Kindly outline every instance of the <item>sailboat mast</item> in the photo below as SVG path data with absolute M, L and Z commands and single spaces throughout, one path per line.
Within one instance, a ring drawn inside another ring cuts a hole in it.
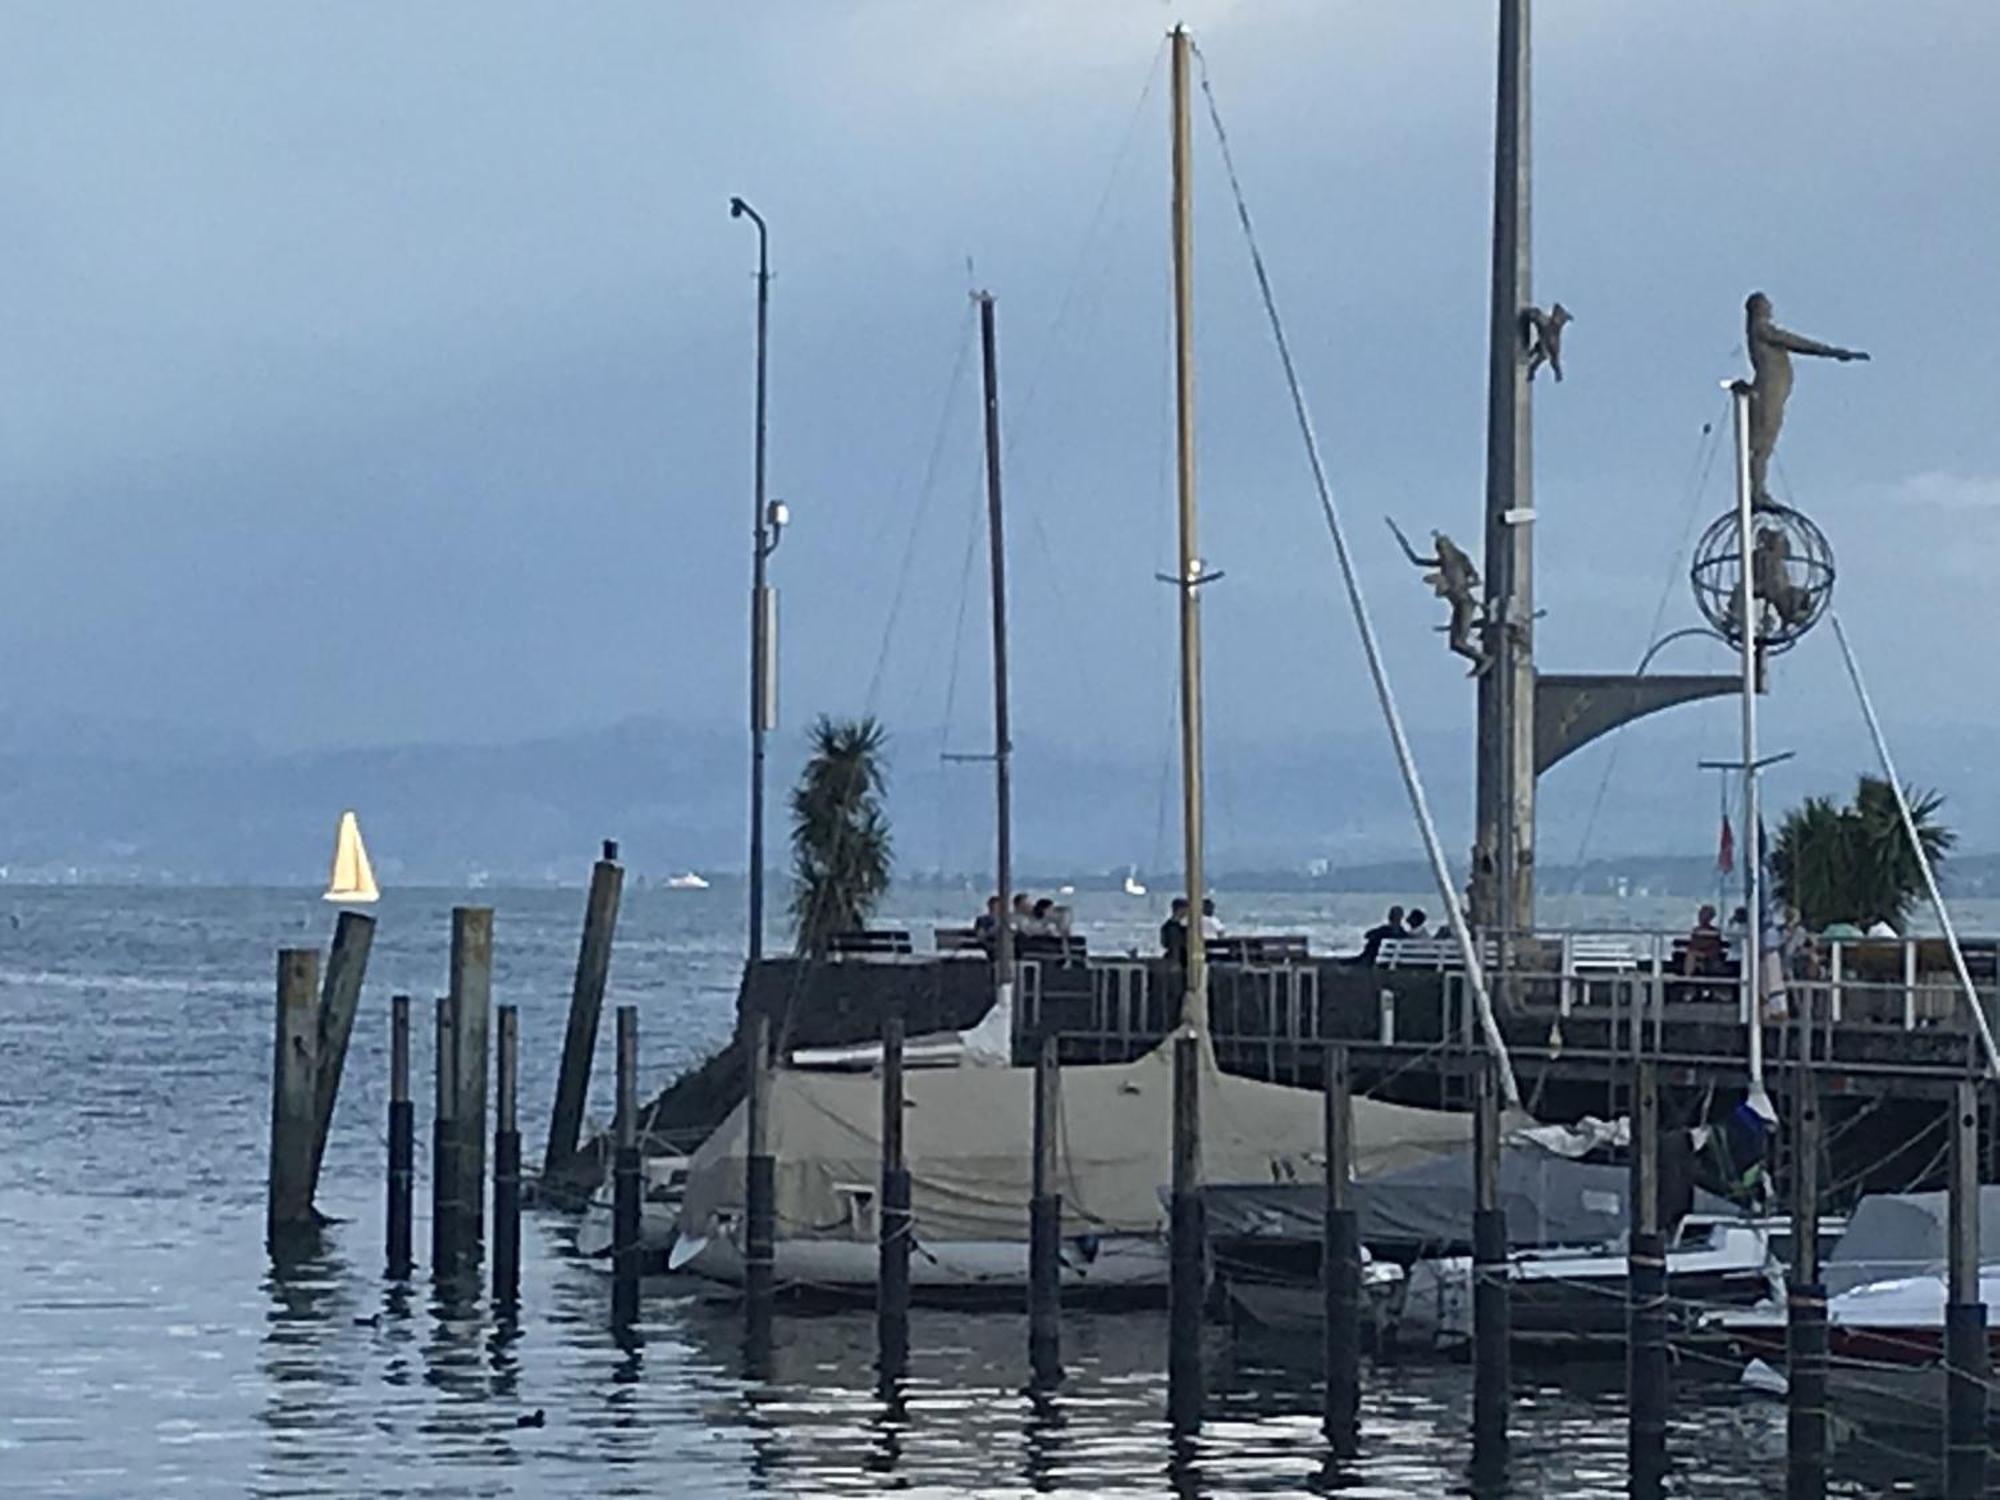
M 980 308 L 984 403 L 985 458 L 990 561 L 996 838 L 996 872 L 1001 905 L 995 939 L 994 965 L 996 1008 L 1010 1015 L 1014 976 L 1014 935 L 1012 925 L 1011 743 L 1004 541 L 996 336 L 994 298 L 987 292 L 976 293 Z
M 1171 36 L 1172 120 L 1172 224 L 1177 416 L 1177 482 L 1179 525 L 1179 592 L 1181 733 L 1184 849 L 1188 922 L 1183 1026 L 1204 1035 L 1208 1028 L 1206 955 L 1202 921 L 1204 900 L 1200 611 L 1198 593 L 1203 578 L 1196 548 L 1195 450 L 1193 371 L 1192 232 L 1189 72 L 1190 37 L 1178 26 Z

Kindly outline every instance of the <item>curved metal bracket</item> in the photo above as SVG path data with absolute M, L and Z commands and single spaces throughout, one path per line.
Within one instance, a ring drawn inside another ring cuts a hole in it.
M 1535 769 L 1538 776 L 1573 751 L 1628 722 L 1678 704 L 1739 693 L 1743 683 L 1738 675 L 1538 674 L 1535 703 Z

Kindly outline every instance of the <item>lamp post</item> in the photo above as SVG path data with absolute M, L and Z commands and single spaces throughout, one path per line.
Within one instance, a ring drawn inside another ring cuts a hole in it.
M 750 690 L 751 765 L 748 894 L 748 959 L 754 963 L 762 958 L 764 921 L 764 791 L 767 732 L 775 727 L 777 715 L 775 658 L 776 594 L 767 582 L 767 562 L 777 545 L 788 514 L 782 501 L 766 501 L 766 413 L 768 298 L 769 279 L 767 226 L 763 218 L 742 197 L 731 197 L 731 218 L 748 218 L 756 228 L 759 241 L 756 307 L 756 347 L 753 530 L 753 566 L 751 600 Z

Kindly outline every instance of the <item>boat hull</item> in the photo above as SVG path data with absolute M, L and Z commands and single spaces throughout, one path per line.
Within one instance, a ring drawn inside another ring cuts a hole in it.
M 909 1262 L 912 1294 L 927 1300 L 1005 1300 L 1025 1295 L 1028 1278 L 1028 1244 L 1024 1241 L 925 1241 L 915 1245 Z M 1168 1278 L 1168 1259 L 1164 1239 L 1150 1235 L 1064 1241 L 1059 1276 L 1066 1299 L 1101 1297 L 1144 1301 L 1164 1296 Z M 872 1240 L 830 1239 L 782 1239 L 774 1246 L 773 1279 L 780 1289 L 805 1295 L 870 1298 L 875 1295 L 880 1251 Z M 728 1234 L 710 1234 L 682 1260 L 680 1270 L 738 1287 L 744 1279 L 741 1249 Z

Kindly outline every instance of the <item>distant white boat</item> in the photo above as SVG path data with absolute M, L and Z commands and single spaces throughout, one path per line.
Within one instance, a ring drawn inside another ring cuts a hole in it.
M 323 896 L 326 901 L 347 904 L 373 903 L 379 899 L 379 892 L 365 848 L 355 812 L 344 811 L 339 822 L 329 885 Z
M 667 878 L 666 885 L 670 890 L 705 890 L 710 888 L 710 882 L 696 872 L 690 871 Z
M 1147 886 L 1137 878 L 1136 867 L 1129 867 L 1123 882 L 1123 889 L 1126 895 L 1133 897 L 1144 897 L 1147 893 Z

